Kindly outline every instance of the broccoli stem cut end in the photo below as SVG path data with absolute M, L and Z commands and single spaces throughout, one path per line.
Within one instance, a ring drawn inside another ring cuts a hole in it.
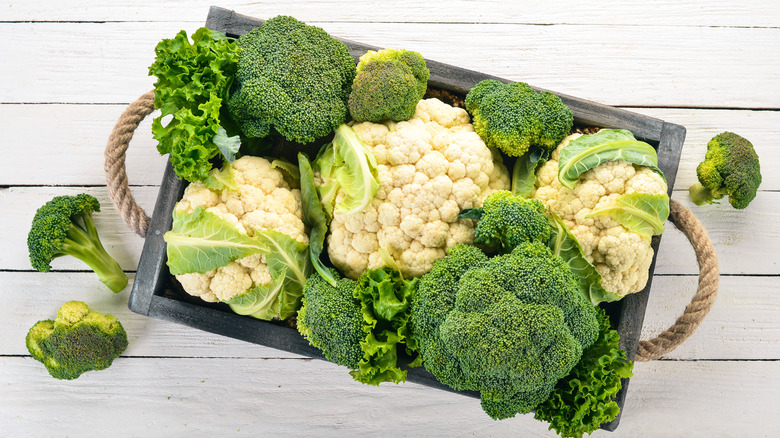
M 689 188 L 689 195 L 691 199 L 697 206 L 701 206 L 714 203 L 714 199 L 717 199 L 715 194 L 714 194 L 707 188 L 700 183 L 696 183 Z

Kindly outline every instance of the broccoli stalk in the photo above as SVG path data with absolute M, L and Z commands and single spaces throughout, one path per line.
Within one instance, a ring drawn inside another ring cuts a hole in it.
M 31 264 L 38 272 L 47 272 L 51 270 L 50 261 L 61 256 L 72 256 L 82 261 L 93 270 L 107 287 L 116 293 L 121 292 L 127 284 L 128 280 L 126 275 L 115 259 L 109 255 L 101 243 L 98 232 L 91 214 L 101 210 L 97 199 L 87 194 L 81 194 L 74 196 L 57 196 L 38 209 L 33 219 L 31 229 L 28 235 L 28 246 Z
M 704 161 L 697 166 L 697 175 L 699 182 L 689 187 L 689 194 L 692 201 L 697 205 L 712 203 L 727 196 L 731 205 L 737 209 L 745 209 L 757 194 L 757 190 L 762 181 L 758 156 L 752 144 L 746 139 L 736 134 L 729 132 L 724 132 L 711 139 L 707 146 L 707 150 Z

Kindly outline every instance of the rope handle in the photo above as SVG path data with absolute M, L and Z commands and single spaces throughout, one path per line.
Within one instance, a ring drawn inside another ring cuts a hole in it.
M 644 362 L 658 359 L 672 351 L 694 333 L 713 305 L 717 294 L 719 279 L 717 256 L 713 244 L 702 225 L 692 212 L 677 201 L 670 200 L 670 219 L 686 236 L 694 248 L 699 268 L 699 276 L 697 292 L 682 314 L 671 327 L 656 337 L 639 343 L 636 361 Z M 154 91 L 149 91 L 134 102 L 122 113 L 109 138 L 105 153 L 105 170 L 109 196 L 127 225 L 141 237 L 145 237 L 149 223 L 149 217 L 136 202 L 129 189 L 125 165 L 125 157 L 127 149 L 135 131 L 143 119 L 154 111 Z

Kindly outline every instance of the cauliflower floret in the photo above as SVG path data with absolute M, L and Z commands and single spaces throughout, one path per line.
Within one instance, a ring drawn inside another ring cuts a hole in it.
M 290 188 L 280 171 L 272 167 L 268 160 L 257 157 L 244 156 L 231 164 L 236 185 L 239 190 L 211 190 L 198 181 L 187 186 L 181 199 L 175 206 L 176 210 L 190 212 L 199 207 L 226 220 L 242 233 L 251 236 L 259 230 L 275 230 L 308 245 L 308 233 L 303 222 L 300 190 Z M 248 256 L 206 273 L 192 273 L 177 275 L 177 279 L 187 293 L 209 302 L 227 301 L 260 285 L 269 284 L 273 281 L 264 256 L 257 254 Z
M 668 186 L 660 175 L 648 168 L 635 166 L 627 161 L 608 161 L 582 174 L 573 189 L 563 188 L 558 179 L 558 160 L 562 149 L 581 134 L 572 134 L 564 139 L 552 153 L 551 158 L 539 168 L 532 197 L 541 200 L 553 214 L 558 215 L 578 240 L 585 256 L 602 276 L 602 285 L 605 290 L 622 296 L 642 290 L 647 283 L 649 269 L 653 256 L 653 251 L 648 240 L 624 227 L 609 216 L 586 217 L 591 211 L 612 206 L 619 195 L 634 192 L 654 194 L 665 194 Z
M 444 257 L 446 248 L 459 244 L 473 242 L 473 221 L 456 219 L 461 210 L 481 206 L 483 199 L 494 191 L 509 189 L 509 175 L 499 153 L 489 150 L 471 126 L 469 115 L 464 109 L 452 107 L 435 98 L 419 101 L 414 117 L 408 121 L 379 124 L 367 122 L 357 124 L 352 128 L 376 158 L 380 185 L 372 203 L 365 211 L 351 216 L 335 214 L 331 223 L 328 241 L 328 252 L 331 262 L 351 278 L 356 278 L 366 270 L 378 268 L 385 264 L 378 251 L 383 248 L 397 261 L 404 276 L 417 277 L 429 271 L 434 261 Z

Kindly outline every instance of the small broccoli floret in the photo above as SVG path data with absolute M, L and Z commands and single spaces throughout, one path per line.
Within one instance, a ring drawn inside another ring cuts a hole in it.
M 360 303 L 353 295 L 356 285 L 356 281 L 346 278 L 338 280 L 335 288 L 317 272 L 308 277 L 304 288 L 302 308 L 298 311 L 297 324 L 298 331 L 314 346 L 322 350 L 327 360 L 352 369 L 357 369 L 358 365 L 364 354 L 359 343 L 366 337 L 363 331 L 363 317 L 361 311 Z M 338 272 L 331 267 L 330 271 L 335 278 L 339 278 Z
M 417 104 L 425 94 L 430 73 L 422 56 L 417 52 L 393 49 L 385 49 L 377 52 L 369 51 L 361 57 L 357 67 L 357 75 L 352 85 L 352 91 L 349 97 L 348 106 L 352 118 L 357 122 L 380 122 L 387 119 L 394 121 L 404 121 L 414 116 Z
M 505 84 L 496 80 L 484 80 L 477 84 L 466 96 L 465 105 L 468 112 L 472 115 L 475 130 L 489 147 L 498 148 L 508 155 L 518 157 L 522 155 L 532 146 L 553 150 L 570 131 L 573 124 L 573 114 L 560 98 L 549 92 L 536 92 L 526 83 L 513 83 Z
M 69 380 L 75 379 L 86 371 L 107 369 L 113 360 L 121 355 L 128 345 L 127 334 L 119 321 L 111 315 L 104 315 L 91 310 L 84 302 L 72 301 L 62 305 L 57 314 L 56 321 L 48 320 L 40 321 L 31 328 L 26 338 L 26 345 L 33 358 L 43 363 L 53 378 Z
M 699 182 L 689 187 L 689 193 L 692 201 L 697 205 L 704 205 L 727 196 L 730 203 L 735 209 L 745 209 L 757 194 L 757 190 L 762 181 L 758 156 L 752 144 L 746 139 L 736 134 L 729 132 L 724 132 L 709 140 L 704 161 L 697 166 L 697 174 Z
M 91 214 L 100 211 L 99 201 L 91 195 L 80 194 L 75 196 L 57 196 L 38 209 L 33 219 L 31 229 L 28 235 L 28 247 L 31 264 L 38 271 L 47 272 L 51 269 L 50 262 L 57 257 L 72 256 L 87 264 L 107 287 L 116 293 L 122 291 L 128 282 L 127 276 L 117 262 L 106 251 L 101 242 Z
M 545 242 L 549 239 L 551 231 L 546 215 L 546 208 L 539 200 L 523 198 L 508 191 L 501 190 L 493 193 L 484 200 L 482 208 L 473 209 L 461 217 L 467 217 L 479 220 L 475 229 L 474 241 L 479 244 L 490 245 L 500 244 L 500 250 L 505 253 L 510 251 L 522 242 L 535 241 Z
M 240 37 L 237 43 L 241 50 L 236 77 L 228 103 L 229 114 L 246 136 L 252 138 L 267 137 L 274 129 L 288 140 L 300 143 L 309 143 L 328 134 L 345 121 L 347 116 L 347 102 L 356 70 L 355 63 L 346 45 L 327 34 L 323 29 L 308 25 L 288 16 L 278 16 L 267 21 L 258 28 Z
M 460 246 L 452 250 L 449 256 L 435 263 L 433 269 L 421 278 L 411 313 L 412 335 L 422 356 L 425 367 L 442 382 L 454 388 L 480 391 L 484 410 L 493 418 L 499 419 L 529 412 L 549 396 L 558 380 L 568 374 L 581 357 L 582 351 L 595 341 L 598 331 L 597 315 L 592 305 L 579 294 L 575 279 L 563 260 L 553 255 L 543 242 L 521 242 L 511 253 L 487 259 L 477 248 Z

